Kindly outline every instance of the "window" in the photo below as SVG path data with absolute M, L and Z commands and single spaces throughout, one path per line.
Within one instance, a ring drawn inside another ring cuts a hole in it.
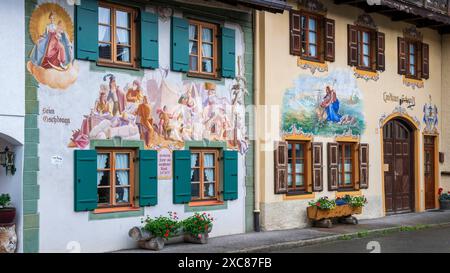
M 304 59 L 314 61 L 322 62 L 325 60 L 330 61 L 334 61 L 334 56 L 335 52 L 334 48 L 335 30 L 334 20 L 325 18 L 321 15 L 302 11 L 290 11 L 290 51 L 292 55 L 297 55 Z
M 288 142 L 288 166 L 287 189 L 287 193 L 297 193 L 306 191 L 307 171 L 306 165 L 307 151 L 305 142 Z
M 398 73 L 405 76 L 409 78 L 418 79 L 429 79 L 429 45 L 422 42 L 422 35 L 414 30 L 413 34 L 406 31 L 404 33 L 405 37 L 398 37 Z
M 134 203 L 134 164 L 135 152 L 132 150 L 97 150 L 97 184 L 98 206 L 99 208 L 122 207 L 133 207 Z
M 218 192 L 218 173 L 219 169 L 218 164 L 218 150 L 191 150 L 191 172 L 190 176 L 191 186 L 191 200 L 194 201 L 217 200 L 219 195 Z
M 407 75 L 411 77 L 417 77 L 416 67 L 416 63 L 417 49 L 416 44 L 412 42 L 409 42 L 407 48 L 407 57 L 408 55 L 407 62 Z
M 218 61 L 217 52 L 217 33 L 218 29 L 217 25 L 193 20 L 189 20 L 189 74 L 197 76 L 217 77 L 217 65 Z
M 353 189 L 354 187 L 354 144 L 350 143 L 339 143 L 338 148 L 338 185 L 340 189 Z
M 135 59 L 136 53 L 136 40 L 135 36 L 136 26 L 135 20 L 137 13 L 135 9 L 112 4 L 100 3 L 99 6 L 98 31 L 99 63 L 104 64 L 131 67 L 135 67 L 136 65 Z
M 357 25 L 348 25 L 348 63 L 350 66 L 354 66 L 359 69 L 373 71 L 384 71 L 385 67 L 385 37 L 384 33 L 378 32 L 375 29 L 364 27 Z

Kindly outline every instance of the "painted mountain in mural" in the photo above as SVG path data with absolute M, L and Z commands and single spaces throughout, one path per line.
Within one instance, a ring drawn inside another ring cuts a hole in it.
M 283 99 L 282 122 L 282 130 L 285 134 L 289 134 L 300 131 L 305 134 L 309 134 L 325 136 L 342 135 L 361 135 L 365 128 L 365 124 L 363 112 L 361 92 L 351 70 L 343 69 L 331 71 L 328 75 L 320 77 L 309 75 L 301 75 L 294 81 L 294 86 L 286 91 Z

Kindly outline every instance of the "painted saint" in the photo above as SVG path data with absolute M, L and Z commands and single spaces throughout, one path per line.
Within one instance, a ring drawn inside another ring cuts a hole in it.
M 336 91 L 332 88 L 330 86 L 326 86 L 326 94 L 322 101 L 320 105 L 323 109 L 325 109 L 326 116 L 326 120 L 332 122 L 340 122 L 342 117 L 339 113 L 340 102 L 336 95 Z

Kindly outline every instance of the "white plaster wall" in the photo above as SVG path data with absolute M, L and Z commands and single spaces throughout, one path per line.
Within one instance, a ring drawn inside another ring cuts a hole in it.
M 49 107 L 55 110 L 55 114 L 71 120 L 70 125 L 43 123 L 42 116 L 39 120 L 40 136 L 39 154 L 40 160 L 40 170 L 38 178 L 40 187 L 39 211 L 40 215 L 40 252 L 66 252 L 69 242 L 79 242 L 82 252 L 98 252 L 111 251 L 136 247 L 136 243 L 127 236 L 130 228 L 141 225 L 141 217 L 126 218 L 106 220 L 89 220 L 89 212 L 74 212 L 73 160 L 74 149 L 68 148 L 69 141 L 72 135 L 72 130 L 79 128 L 84 115 L 89 114 L 98 96 L 99 85 L 103 82 L 102 77 L 107 73 L 90 71 L 91 64 L 87 62 L 78 62 L 80 69 L 79 77 L 76 83 L 65 91 L 55 90 L 42 85 L 39 89 L 40 108 Z M 238 180 L 239 200 L 228 201 L 228 209 L 208 212 L 215 218 L 214 226 L 211 236 L 218 236 L 245 232 L 245 157 L 240 154 Z M 174 205 L 172 198 L 172 180 L 158 180 L 158 206 L 145 208 L 145 216 L 152 216 L 167 215 L 167 211 L 176 211 L 182 219 L 193 213 L 185 213 L 184 205 Z M 170 21 L 164 22 L 159 20 L 159 54 L 160 68 L 170 67 Z M 234 24 L 226 24 L 226 26 L 236 28 L 236 48 L 238 57 L 244 53 L 243 32 Z M 137 78 L 125 72 L 119 72 L 115 71 L 116 81 L 121 88 Z M 182 74 L 170 72 L 167 79 L 170 83 L 181 83 Z M 63 157 L 63 163 L 59 166 L 51 164 L 51 158 L 54 154 Z M 73 16 L 73 9 L 60 1 L 59 3 Z M 227 88 L 231 85 L 232 81 L 227 79 L 224 84 Z M 148 71 L 144 77 L 152 77 L 154 72 Z
M 5 169 L 0 166 L 0 193 L 10 193 L 13 205 L 17 209 L 16 226 L 16 230 L 18 237 L 18 246 L 17 251 L 21 253 L 22 245 L 22 178 L 24 131 L 25 93 L 25 70 L 24 66 L 25 54 L 25 19 L 24 15 L 25 9 L 23 0 L 2 0 L 0 3 L 0 33 L 4 38 L 0 44 L 0 81 L 2 84 L 0 102 L 0 151 L 3 151 L 6 146 L 17 155 L 15 160 L 17 171 L 13 177 L 10 173 L 7 177 Z

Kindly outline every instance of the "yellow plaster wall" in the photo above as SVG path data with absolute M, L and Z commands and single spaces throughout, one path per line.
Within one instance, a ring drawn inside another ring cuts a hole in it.
M 381 164 L 382 151 L 379 124 L 380 117 L 384 114 L 389 115 L 398 104 L 393 102 L 383 102 L 383 91 L 397 95 L 415 96 L 416 104 L 413 110 L 408 110 L 409 115 L 419 120 L 423 130 L 423 105 L 429 101 L 429 95 L 433 96 L 432 101 L 441 111 L 441 36 L 434 30 L 423 28 L 418 30 L 424 35 L 424 42 L 430 44 L 430 79 L 424 80 L 425 88 L 414 89 L 403 84 L 402 76 L 397 73 L 397 37 L 403 37 L 403 29 L 411 25 L 401 22 L 393 22 L 387 17 L 373 13 L 371 15 L 378 27 L 379 31 L 385 33 L 386 41 L 386 70 L 380 73 L 378 81 L 358 79 L 357 84 L 362 93 L 363 107 L 366 123 L 365 133 L 361 137 L 361 142 L 370 143 L 370 164 L 369 168 L 370 186 L 368 190 L 361 190 L 366 197 L 373 202 L 366 209 L 365 217 L 376 217 L 384 214 L 382 198 L 383 194 Z M 297 57 L 289 54 L 289 13 L 277 14 L 259 12 L 257 30 L 260 42 L 257 46 L 260 56 L 258 65 L 260 72 L 257 76 L 259 96 L 258 101 L 260 105 L 269 105 L 282 106 L 283 95 L 287 88 L 292 87 L 295 79 L 302 74 L 311 74 L 311 70 L 304 70 L 297 65 Z M 273 150 L 269 149 L 275 137 L 280 137 L 281 115 L 281 110 L 277 112 L 272 109 L 267 111 L 265 116 L 258 112 L 257 128 L 258 142 L 267 144 L 265 149 L 258 151 L 260 165 L 259 180 L 261 188 L 260 198 L 261 204 L 267 204 L 283 202 L 283 195 L 274 195 L 274 173 Z M 330 1 L 322 1 L 328 9 L 327 17 L 336 20 L 336 51 L 335 62 L 327 62 L 329 71 L 338 68 L 346 68 L 351 69 L 347 64 L 347 24 L 352 24 L 363 11 L 347 5 L 335 5 Z M 423 147 L 421 133 L 416 147 L 420 152 L 417 172 L 420 186 L 418 193 L 420 197 L 420 203 L 418 207 L 421 211 L 424 206 L 424 198 L 422 153 Z M 324 191 L 315 195 L 316 198 L 323 195 L 334 197 L 335 193 L 326 192 L 327 185 L 326 150 L 324 148 Z M 332 142 L 335 138 L 315 136 L 313 140 L 319 142 Z M 314 75 L 319 77 L 329 72 L 316 71 Z M 289 2 L 296 8 L 294 0 Z M 441 118 L 438 126 L 441 132 Z M 269 132 L 273 133 L 271 138 Z

